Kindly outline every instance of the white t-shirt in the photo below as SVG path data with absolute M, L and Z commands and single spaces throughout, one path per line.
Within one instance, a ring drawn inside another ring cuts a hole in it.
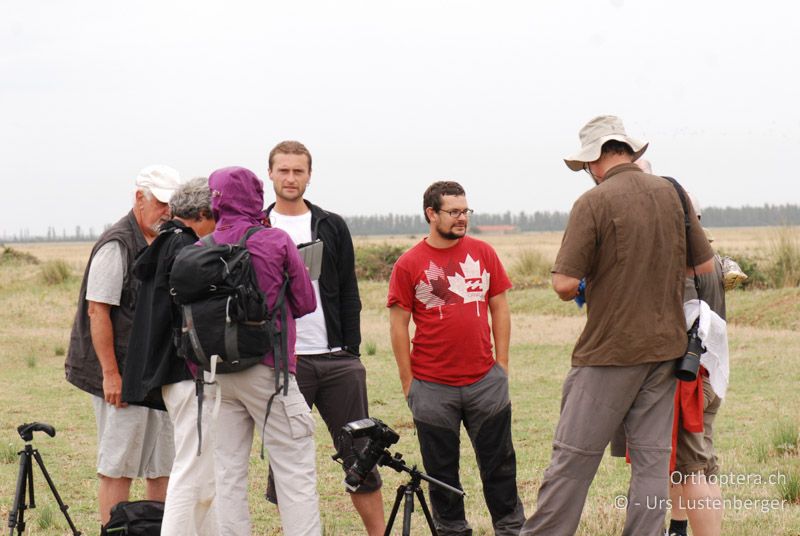
M 322 309 L 319 285 L 318 280 L 312 281 L 317 303 L 317 307 L 314 312 L 297 319 L 296 324 L 297 333 L 296 354 L 301 355 L 317 354 L 340 350 L 342 348 L 329 348 L 324 314 Z M 270 222 L 273 227 L 285 230 L 295 244 L 303 244 L 311 241 L 311 212 L 309 211 L 301 215 L 293 216 L 283 215 L 272 209 L 270 216 Z
M 120 306 L 124 276 L 127 268 L 120 243 L 116 240 L 112 240 L 103 245 L 96 253 L 92 259 L 89 270 L 86 295 L 86 300 L 117 306 Z

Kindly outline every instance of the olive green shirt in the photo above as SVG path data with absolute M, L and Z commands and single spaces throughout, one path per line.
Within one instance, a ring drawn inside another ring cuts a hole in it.
M 580 197 L 573 207 L 552 272 L 579 278 L 586 278 L 587 323 L 575 346 L 572 357 L 572 366 L 627 366 L 675 359 L 685 353 L 687 342 L 683 305 L 685 270 L 687 264 L 684 215 L 679 196 L 670 182 L 660 177 L 643 173 L 635 164 L 622 164 L 609 170 L 603 182 Z M 692 208 L 689 203 L 690 234 L 695 265 L 702 264 L 714 255 Z

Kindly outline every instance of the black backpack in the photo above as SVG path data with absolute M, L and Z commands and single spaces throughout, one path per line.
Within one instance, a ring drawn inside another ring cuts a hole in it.
M 252 266 L 250 254 L 246 246 L 246 240 L 264 227 L 251 227 L 237 244 L 216 244 L 211 234 L 202 239 L 203 247 L 191 246 L 183 248 L 177 255 L 171 270 L 169 282 L 173 299 L 181 307 L 182 323 L 178 354 L 207 370 L 211 369 L 210 356 L 220 356 L 215 370 L 219 373 L 232 373 L 241 371 L 261 362 L 268 351 L 273 350 L 276 369 L 288 373 L 286 332 L 276 324 L 277 316 L 281 317 L 281 326 L 286 326 L 286 310 L 285 295 L 288 284 L 288 274 L 284 274 L 284 280 L 274 307 L 269 310 Z
M 165 503 L 158 501 L 141 500 L 143 501 L 123 501 L 112 507 L 109 521 L 101 530 L 101 536 L 160 536 Z
M 219 373 L 232 373 L 244 370 L 261 362 L 268 350 L 272 348 L 275 370 L 275 394 L 269 399 L 264 422 L 265 427 L 274 396 L 281 390 L 280 380 L 282 371 L 284 396 L 288 394 L 289 379 L 286 294 L 289 282 L 288 273 L 284 272 L 283 281 L 273 308 L 269 309 L 254 272 L 246 242 L 251 236 L 266 228 L 258 226 L 249 228 L 237 244 L 216 244 L 211 234 L 201 239 L 204 247 L 188 246 L 180 250 L 174 261 L 170 275 L 170 291 L 175 301 L 181 308 L 182 324 L 180 337 L 176 337 L 179 355 L 210 371 L 212 355 L 220 357 L 214 370 Z M 197 427 L 198 433 L 198 456 L 201 450 L 202 440 L 201 419 L 205 383 L 201 374 L 195 378 L 198 407 Z M 280 329 L 276 322 L 280 318 Z

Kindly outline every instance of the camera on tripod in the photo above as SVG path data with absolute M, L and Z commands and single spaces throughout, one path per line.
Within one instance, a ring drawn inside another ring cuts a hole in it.
M 343 427 L 341 432 L 340 451 L 333 456 L 334 460 L 340 460 L 344 463 L 347 458 L 342 451 L 346 448 L 351 449 L 354 460 L 350 466 L 345 468 L 346 475 L 344 481 L 345 485 L 350 491 L 354 491 L 363 482 L 367 475 L 381 460 L 384 455 L 388 455 L 387 448 L 398 442 L 400 438 L 398 434 L 379 419 L 367 418 L 348 423 Z M 353 448 L 353 439 L 368 438 L 367 442 L 359 449 Z
M 377 465 L 388 467 L 398 472 L 408 473 L 411 478 L 407 483 L 399 486 L 384 534 L 389 535 L 402 502 L 403 506 L 403 535 L 410 534 L 412 513 L 414 509 L 414 497 L 418 500 L 432 536 L 437 534 L 433 519 L 424 497 L 421 487 L 422 480 L 455 494 L 465 496 L 463 490 L 453 487 L 418 470 L 416 466 L 409 467 L 404 461 L 401 453 L 397 452 L 393 455 L 389 452 L 388 447 L 398 442 L 400 438 L 398 433 L 393 430 L 379 419 L 367 418 L 348 423 L 341 430 L 339 449 L 332 457 L 335 461 L 339 461 L 345 468 L 345 485 L 351 491 L 355 491 L 363 482 L 369 472 Z M 366 443 L 360 448 L 355 448 L 353 444 L 355 439 L 367 438 Z

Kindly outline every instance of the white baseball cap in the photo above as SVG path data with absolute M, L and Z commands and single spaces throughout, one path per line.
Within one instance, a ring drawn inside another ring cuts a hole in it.
M 140 171 L 136 179 L 136 188 L 146 188 L 155 196 L 158 201 L 168 203 L 172 195 L 180 184 L 181 180 L 178 171 L 171 167 L 163 165 L 153 165 L 144 168 Z

